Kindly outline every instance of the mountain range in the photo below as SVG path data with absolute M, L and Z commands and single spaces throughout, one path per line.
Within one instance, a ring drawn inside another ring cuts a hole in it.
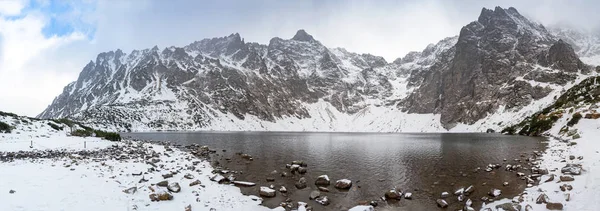
M 119 50 L 102 53 L 84 67 L 76 81 L 69 84 L 38 117 L 43 118 L 69 118 L 103 128 L 120 131 L 187 130 L 233 130 L 328 131 L 401 132 L 474 131 L 497 130 L 515 123 L 549 105 L 563 92 L 588 77 L 599 73 L 593 65 L 600 64 L 600 37 L 592 34 L 566 28 L 548 28 L 523 16 L 514 8 L 497 7 L 492 10 L 483 8 L 478 19 L 461 28 L 457 36 L 449 37 L 428 46 L 422 52 L 412 52 L 390 63 L 378 55 L 352 53 L 342 48 L 328 48 L 304 30 L 299 30 L 291 39 L 273 38 L 266 44 L 247 42 L 237 33 L 224 37 L 201 40 L 182 47 L 154 48 L 134 51 L 128 54 Z

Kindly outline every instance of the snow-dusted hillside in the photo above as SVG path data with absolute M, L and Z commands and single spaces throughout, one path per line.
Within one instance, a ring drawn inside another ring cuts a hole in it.
M 428 46 L 421 52 L 413 52 L 390 63 L 377 55 L 352 53 L 342 48 L 328 48 L 305 31 L 300 29 L 292 39 L 273 38 L 267 45 L 247 42 L 238 34 L 198 41 L 184 47 L 152 48 L 126 54 L 119 50 L 100 54 L 83 69 L 77 81 L 66 86 L 64 90 L 39 117 L 44 118 L 68 117 L 100 127 L 118 131 L 177 130 L 260 130 L 327 131 L 414 132 L 455 131 L 482 131 L 502 128 L 517 121 L 509 115 L 529 115 L 552 102 L 552 98 L 592 73 L 594 69 L 580 61 L 572 47 L 547 30 L 540 24 L 525 18 L 514 8 L 505 9 L 498 7 L 493 10 L 483 9 L 479 19 L 462 28 L 458 36 L 447 38 Z

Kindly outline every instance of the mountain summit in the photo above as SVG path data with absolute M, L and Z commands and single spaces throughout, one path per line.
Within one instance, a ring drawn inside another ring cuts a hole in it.
M 272 38 L 267 45 L 245 41 L 237 32 L 228 36 L 201 40 L 183 47 L 155 48 L 124 53 L 119 50 L 99 54 L 97 59 L 84 67 L 77 81 L 66 86 L 63 92 L 40 114 L 39 118 L 54 118 L 69 117 L 113 130 L 284 130 L 343 131 L 383 131 L 406 132 L 439 131 L 446 129 L 476 130 L 497 129 L 511 123 L 505 117 L 512 115 L 529 115 L 558 95 L 562 88 L 570 86 L 580 75 L 588 73 L 591 68 L 579 60 L 576 53 L 568 43 L 558 39 L 543 26 L 522 16 L 516 9 L 497 7 L 493 10 L 483 8 L 480 17 L 462 28 L 458 36 L 447 38 L 429 46 L 421 52 L 412 52 L 390 64 L 377 55 L 352 53 L 342 48 L 328 48 L 301 29 L 290 39 Z

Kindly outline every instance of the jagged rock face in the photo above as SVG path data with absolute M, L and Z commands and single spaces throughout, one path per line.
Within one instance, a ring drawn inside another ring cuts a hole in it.
M 69 117 L 82 121 L 114 126 L 116 128 L 184 129 L 191 130 L 210 128 L 216 122 L 250 119 L 273 122 L 290 117 L 300 120 L 309 118 L 335 121 L 336 117 L 327 107 L 325 116 L 312 116 L 307 107 L 323 100 L 345 115 L 353 115 L 354 122 L 371 108 L 382 107 L 392 112 L 425 113 L 440 114 L 442 124 L 448 129 L 459 123 L 472 124 L 501 108 L 517 110 L 576 79 L 579 72 L 586 73 L 590 68 L 579 60 L 575 50 L 565 41 L 557 39 L 541 25 L 528 20 L 513 8 L 503 9 L 498 7 L 493 10 L 483 9 L 479 18 L 461 29 L 459 36 L 446 38 L 420 52 L 411 52 L 391 63 L 378 56 L 348 52 L 342 48 L 328 48 L 304 30 L 299 30 L 292 39 L 272 38 L 268 45 L 245 42 L 237 33 L 226 37 L 205 39 L 183 47 L 171 47 L 161 50 L 157 47 L 125 54 L 119 50 L 100 54 L 95 61 L 85 66 L 76 82 L 70 84 L 38 118 L 54 118 Z
M 84 120 L 88 119 L 128 127 L 132 125 L 126 121 L 109 123 L 121 120 L 144 121 L 155 127 L 185 122 L 192 128 L 209 126 L 212 120 L 223 114 L 231 114 L 240 119 L 244 119 L 249 114 L 266 121 L 273 121 L 277 118 L 287 116 L 302 118 L 310 118 L 303 104 L 316 102 L 320 99 L 331 102 L 338 110 L 351 113 L 365 107 L 364 100 L 370 98 L 384 98 L 390 95 L 392 87 L 386 76 L 373 69 L 388 65 L 384 58 L 366 54 L 361 55 L 341 49 L 328 49 L 301 29 L 291 40 L 273 38 L 267 46 L 254 43 L 245 43 L 237 33 L 227 37 L 208 39 L 196 42 L 182 48 L 172 47 L 160 50 L 156 47 L 126 55 L 119 50 L 98 55 L 96 62 L 90 62 L 82 71 L 77 81 L 68 85 L 63 92 L 39 117 L 44 118 L 70 117 Z M 146 113 L 188 114 L 184 116 L 170 117 L 166 115 L 154 119 Z
M 502 105 L 509 109 L 526 105 L 533 100 L 546 96 L 551 90 L 538 85 L 534 86 L 527 81 L 520 80 L 535 69 L 538 77 L 529 76 L 529 81 L 538 79 L 548 83 L 561 84 L 565 81 L 538 76 L 552 71 L 535 66 L 539 57 L 547 58 L 543 66 L 574 72 L 584 68 L 574 54 L 573 50 L 564 43 L 560 41 L 553 45 L 556 39 L 542 26 L 528 20 L 518 13 L 514 8 L 504 9 L 497 7 L 493 10 L 483 9 L 478 21 L 473 22 L 462 28 L 456 44 L 446 55 L 446 62 L 436 62 L 428 71 L 421 75 L 411 75 L 413 81 L 423 81 L 422 85 L 403 102 L 406 111 L 420 113 L 440 113 L 442 122 L 446 128 L 450 128 L 457 123 L 473 124 L 495 110 Z

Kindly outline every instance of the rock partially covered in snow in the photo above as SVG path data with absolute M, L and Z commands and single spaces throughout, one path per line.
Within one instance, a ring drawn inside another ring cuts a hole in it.
M 412 193 L 408 192 L 404 194 L 404 198 L 407 199 L 412 199 Z
M 580 175 L 581 173 L 581 166 L 577 164 L 567 164 L 565 167 L 561 168 L 561 172 L 567 174 L 576 175 Z
M 475 191 L 473 190 L 475 190 L 473 185 L 468 186 L 464 191 L 464 194 L 468 196 L 469 195 Z
M 172 183 L 170 183 L 167 187 L 168 190 L 172 192 L 177 193 L 181 191 L 181 189 L 180 185 L 176 182 Z
M 441 198 L 447 198 L 450 194 L 447 192 L 442 192 L 441 194 Z
M 272 189 L 268 187 L 261 186 L 259 191 L 259 195 L 263 197 L 275 197 L 276 193 L 275 190 Z
M 464 190 L 464 188 L 461 188 L 457 189 L 454 193 L 454 195 L 459 196 L 459 195 L 463 195 L 464 193 L 465 188 Z
M 569 181 L 573 181 L 575 180 L 573 176 L 569 175 L 561 175 L 560 177 L 560 181 L 566 182 Z
M 352 185 L 352 184 L 351 180 L 346 179 L 342 179 L 337 181 L 336 180 L 335 188 L 342 189 L 349 189 Z
M 279 190 L 279 192 L 283 193 L 287 193 L 287 188 L 285 186 L 281 186 Z
M 491 189 L 490 192 L 488 192 L 489 195 L 493 197 L 496 197 L 501 195 L 501 190 L 497 189 Z
M 537 197 L 536 202 L 538 204 L 546 203 L 549 201 L 549 197 L 546 194 L 542 193 Z
M 158 193 L 153 193 L 149 195 L 149 197 L 151 200 L 152 201 L 163 201 L 172 200 L 173 198 L 173 197 L 170 193 L 166 192 L 162 192 Z
M 330 185 L 330 180 L 328 176 L 326 175 L 322 175 L 318 177 L 317 178 L 315 181 L 315 185 L 320 186 L 326 186 Z
M 443 199 L 440 199 L 436 200 L 436 202 L 438 206 L 439 207 L 444 208 L 448 207 L 448 203 L 444 200 Z
M 330 202 L 327 196 L 321 196 L 319 197 L 318 197 L 315 201 L 320 204 L 324 206 L 326 206 L 330 204 Z
M 355 207 L 354 207 L 347 211 L 373 211 L 375 210 L 373 206 L 357 206 Z
M 239 186 L 248 187 L 255 186 L 256 184 L 251 182 L 239 181 L 233 181 L 233 184 Z
M 402 195 L 403 194 L 395 189 L 392 189 L 390 190 L 385 193 L 385 198 L 387 199 L 391 199 L 400 200 Z

